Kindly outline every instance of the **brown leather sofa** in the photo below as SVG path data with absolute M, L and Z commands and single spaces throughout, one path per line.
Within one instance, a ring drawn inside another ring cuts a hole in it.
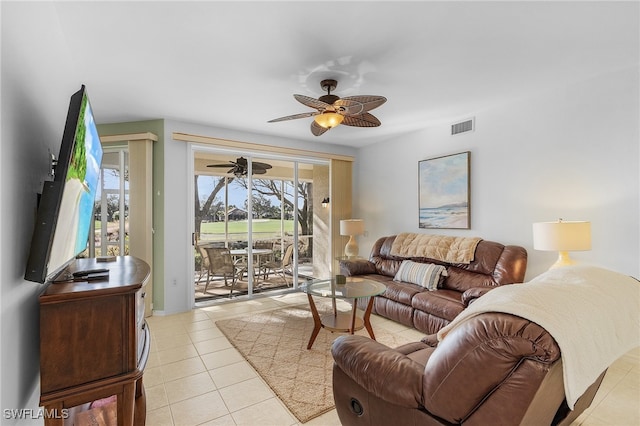
M 353 335 L 338 337 L 331 348 L 334 360 L 333 377 L 333 391 L 337 412 L 342 425 L 450 425 L 454 424 L 477 425 L 568 425 L 590 405 L 606 371 L 578 399 L 572 411 L 565 402 L 562 365 L 559 347 L 547 331 L 535 323 L 513 315 L 500 313 L 484 313 L 466 321 L 438 343 L 434 335 L 425 337 L 422 341 L 409 344 L 393 349 L 363 336 Z
M 397 257 L 390 254 L 396 235 L 379 238 L 373 246 L 369 259 L 349 260 L 341 260 L 340 265 L 341 274 L 348 276 L 360 276 L 384 283 L 388 289 L 381 295 L 376 296 L 372 312 L 411 327 L 428 334 L 433 334 L 448 324 L 475 299 L 496 286 L 523 282 L 527 263 L 527 252 L 523 247 L 482 240 L 476 247 L 474 259 L 470 264 L 451 264 L 428 258 L 410 257 Z M 418 285 L 405 282 L 397 282 L 393 280 L 402 262 L 407 259 L 419 262 L 445 265 L 448 274 L 436 291 L 430 291 Z

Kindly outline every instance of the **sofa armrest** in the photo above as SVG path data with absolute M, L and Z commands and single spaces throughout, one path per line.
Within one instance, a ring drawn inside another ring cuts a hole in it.
M 331 351 L 336 365 L 350 378 L 367 391 L 391 403 L 410 408 L 418 408 L 422 406 L 422 396 L 424 367 L 401 353 L 382 344 L 363 336 L 355 335 L 339 336 L 333 343 Z
M 438 343 L 437 334 L 429 334 L 431 335 L 427 335 L 421 339 L 421 342 L 425 344 L 430 347 L 434 348 L 438 346 Z
M 375 264 L 365 259 L 356 259 L 352 260 L 340 260 L 340 271 L 342 275 L 349 276 L 370 274 L 374 274 L 377 272 L 376 269 Z
M 466 308 L 475 300 L 488 292 L 497 287 L 474 287 L 464 291 L 461 297 L 462 302 Z

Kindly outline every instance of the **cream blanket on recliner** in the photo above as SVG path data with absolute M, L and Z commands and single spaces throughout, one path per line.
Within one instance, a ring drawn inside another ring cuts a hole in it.
M 640 345 L 640 282 L 631 277 L 608 270 L 591 266 L 569 266 L 548 271 L 526 283 L 497 287 L 476 300 L 449 324 L 438 332 L 438 340 L 441 340 L 461 323 L 484 312 L 501 312 L 516 315 L 534 322 L 546 329 L 559 345 L 563 362 L 563 372 L 566 400 L 572 410 L 577 400 L 605 369 L 626 352 Z
M 398 257 L 420 257 L 434 259 L 449 263 L 454 263 L 469 264 L 474 258 L 476 248 L 481 239 L 477 237 L 459 237 L 427 234 L 405 233 L 401 233 L 396 236 L 391 248 L 390 254 Z

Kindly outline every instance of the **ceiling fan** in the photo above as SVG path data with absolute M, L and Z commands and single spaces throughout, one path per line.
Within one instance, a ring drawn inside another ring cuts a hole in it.
M 225 164 L 213 164 L 207 165 L 207 167 L 218 168 L 227 168 L 232 167 L 226 172 L 232 174 L 239 178 L 248 176 L 248 164 L 247 159 L 243 157 L 238 157 L 235 162 L 231 161 Z M 267 170 L 273 168 L 270 164 L 254 161 L 252 161 L 252 174 L 265 174 Z
M 337 87 L 337 81 L 332 79 L 321 80 L 321 87 L 328 93 L 317 99 L 302 95 L 294 94 L 294 98 L 305 105 L 318 111 L 297 114 L 269 120 L 269 123 L 310 117 L 314 117 L 311 126 L 312 135 L 319 136 L 328 130 L 340 124 L 357 127 L 376 127 L 382 124 L 375 116 L 367 112 L 385 103 L 387 99 L 382 96 L 365 95 L 361 96 L 353 96 L 341 98 L 330 93 Z

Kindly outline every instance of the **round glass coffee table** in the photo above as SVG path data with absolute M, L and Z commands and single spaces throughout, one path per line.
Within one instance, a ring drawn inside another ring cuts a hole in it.
M 351 334 L 365 327 L 371 338 L 375 340 L 374 334 L 370 321 L 371 312 L 375 296 L 383 293 L 386 289 L 385 285 L 376 281 L 355 277 L 347 277 L 345 284 L 338 284 L 335 278 L 312 280 L 301 286 L 302 291 L 307 294 L 311 311 L 314 319 L 314 328 L 308 344 L 307 349 L 311 348 L 321 328 L 324 328 L 332 332 L 347 332 Z M 333 312 L 327 315 L 320 316 L 314 301 L 313 296 L 332 299 Z M 336 299 L 352 299 L 352 312 L 342 312 L 337 310 Z M 358 299 L 370 297 L 370 299 L 362 317 L 357 316 Z

